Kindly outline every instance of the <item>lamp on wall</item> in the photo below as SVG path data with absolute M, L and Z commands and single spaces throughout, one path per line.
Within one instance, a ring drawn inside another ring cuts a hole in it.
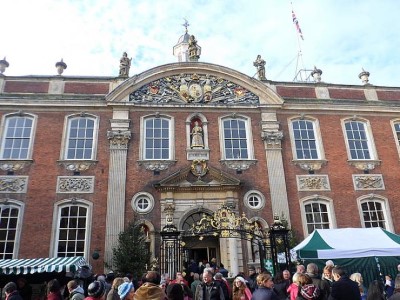
M 93 253 L 92 254 L 92 259 L 95 260 L 99 259 L 100 257 L 100 252 L 99 254 L 100 250 L 99 249 L 95 249 Z

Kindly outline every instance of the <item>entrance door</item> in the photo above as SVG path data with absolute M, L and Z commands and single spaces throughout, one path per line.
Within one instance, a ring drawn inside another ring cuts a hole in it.
M 198 237 L 184 237 L 185 247 L 187 250 L 188 255 L 187 259 L 189 263 L 192 259 L 197 263 L 205 261 L 209 263 L 212 258 L 216 258 L 218 262 L 220 257 L 219 252 L 219 239 L 215 237 L 210 237 L 206 236 L 202 239 L 200 241 Z

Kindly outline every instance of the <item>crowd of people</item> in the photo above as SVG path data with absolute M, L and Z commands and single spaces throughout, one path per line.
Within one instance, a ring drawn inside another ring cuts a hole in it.
M 42 300 L 387 300 L 400 300 L 400 264 L 398 268 L 398 274 L 394 280 L 391 276 L 387 275 L 384 282 L 377 280 L 372 281 L 367 289 L 364 285 L 361 273 L 346 274 L 345 269 L 339 266 L 334 266 L 333 262 L 327 261 L 325 267 L 321 271 L 315 263 L 310 263 L 306 266 L 298 265 L 294 274 L 287 270 L 280 271 L 273 275 L 267 271 L 256 270 L 255 266 L 248 266 L 248 274 L 241 272 L 233 278 L 228 278 L 229 273 L 222 264 L 217 265 L 215 261 L 199 265 L 192 262 L 187 269 L 188 273 L 182 272 L 177 272 L 172 280 L 169 274 L 165 273 L 161 275 L 155 271 L 147 271 L 139 281 L 132 280 L 132 275 L 118 276 L 113 273 L 97 275 L 86 288 L 79 279 L 72 279 L 63 287 L 57 279 L 53 279 L 48 282 L 46 288 L 46 297 Z M 24 278 L 19 278 L 16 283 L 12 282 L 7 283 L 3 289 L 7 300 L 32 300 L 32 289 Z

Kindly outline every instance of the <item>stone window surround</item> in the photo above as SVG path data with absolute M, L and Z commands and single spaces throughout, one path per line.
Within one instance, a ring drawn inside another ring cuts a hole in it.
M 132 197 L 131 204 L 132 208 L 136 213 L 141 214 L 147 214 L 151 212 L 154 208 L 155 202 L 154 198 L 150 193 L 144 192 L 138 192 Z M 144 209 L 139 208 L 138 205 L 138 201 L 143 198 L 148 200 L 148 207 Z
M 140 142 L 139 157 L 138 164 L 144 166 L 146 170 L 155 171 L 160 171 L 168 169 L 170 165 L 175 164 L 175 120 L 172 116 L 156 112 L 155 114 L 145 115 L 140 118 Z M 145 150 L 146 152 L 145 143 L 145 123 L 146 119 L 150 119 L 151 118 L 164 118 L 169 120 L 170 131 L 169 134 L 169 149 L 170 151 L 168 159 L 145 159 Z
M 322 140 L 322 136 L 320 130 L 319 119 L 309 116 L 299 115 L 301 116 L 294 116 L 288 118 L 288 126 L 293 158 L 293 163 L 298 166 L 302 169 L 306 171 L 312 171 L 319 170 L 328 162 L 325 158 L 325 154 L 323 145 Z M 314 131 L 315 138 L 317 149 L 318 159 L 298 159 L 297 157 L 295 141 L 293 127 L 293 122 L 298 120 L 307 120 L 312 122 Z
M 334 208 L 334 203 L 332 199 L 328 197 L 316 194 L 314 195 L 305 197 L 300 199 L 299 204 L 300 202 L 301 216 L 304 236 L 306 237 L 309 235 L 307 227 L 307 222 L 305 209 L 305 205 L 313 203 L 319 203 L 324 204 L 327 206 L 327 210 L 329 219 L 329 228 L 333 228 L 332 229 L 337 227 L 336 222 L 336 220 Z
M 348 159 L 348 164 L 354 167 L 359 170 L 366 171 L 373 170 L 376 166 L 380 165 L 380 160 L 379 160 L 372 133 L 372 129 L 369 120 L 356 116 L 352 116 L 354 117 L 349 117 L 341 119 L 341 123 L 342 127 L 343 135 L 345 142 Z M 363 123 L 365 127 L 365 131 L 368 139 L 368 148 L 371 158 L 369 159 L 352 159 L 351 157 L 348 140 L 345 125 L 349 121 L 354 121 Z
M 98 134 L 99 130 L 99 117 L 95 115 L 86 113 L 84 112 L 72 114 L 65 116 L 64 121 L 64 127 L 60 152 L 60 162 L 76 161 L 89 162 L 96 161 L 97 155 Z M 83 117 L 93 119 L 94 123 L 93 142 L 91 159 L 67 159 L 67 152 L 69 133 L 70 123 L 73 119 Z M 75 169 L 71 171 L 76 171 Z
M 244 195 L 243 200 L 244 205 L 248 208 L 252 210 L 257 211 L 262 210 L 265 206 L 266 202 L 266 198 L 265 197 L 260 191 L 256 190 L 250 190 Z M 259 201 L 259 204 L 256 206 L 252 206 L 249 201 L 250 199 L 250 197 L 257 197 Z
M 71 198 L 65 199 L 59 201 L 54 204 L 53 215 L 53 223 L 52 228 L 56 228 L 52 232 L 51 240 L 50 255 L 52 257 L 56 255 L 58 246 L 59 223 L 60 219 L 60 213 L 62 208 L 76 205 L 84 207 L 87 209 L 86 222 L 85 238 L 85 242 L 84 257 L 90 257 L 90 240 L 92 228 L 92 223 L 93 203 L 87 200 L 80 198 Z
M 16 229 L 17 227 L 15 238 L 13 253 L 13 258 L 17 258 L 18 256 L 20 244 L 20 239 L 21 235 L 22 225 L 24 219 L 24 215 L 25 205 L 23 202 L 17 200 L 6 198 L 1 198 L 0 196 L 0 205 L 8 205 L 14 208 L 18 208 L 19 210 L 18 223 Z
M 3 159 L 3 152 L 0 153 L 0 159 L 2 160 L 13 161 L 21 160 L 19 161 L 28 161 L 32 159 L 34 142 L 37 123 L 37 119 L 38 119 L 37 115 L 30 113 L 26 113 L 22 111 L 18 111 L 16 112 L 10 113 L 3 115 L 0 128 L 4 130 L 0 131 L 0 137 L 3 137 L 2 138 L 0 142 L 0 149 L 4 149 L 4 141 L 6 136 L 5 133 L 7 129 L 5 125 L 6 125 L 7 118 L 15 116 L 28 117 L 32 118 L 32 127 L 31 132 L 29 149 L 28 151 L 27 158 L 23 159 Z
M 387 227 L 385 229 L 391 232 L 394 232 L 393 222 L 392 222 L 390 206 L 389 202 L 387 198 L 377 194 L 372 193 L 370 194 L 364 195 L 357 198 L 357 203 L 359 212 L 361 227 L 365 229 L 365 225 L 363 215 L 362 206 L 361 208 L 362 203 L 370 201 L 378 202 L 382 204 L 384 216 L 386 224 Z
M 218 117 L 219 131 L 220 151 L 221 161 L 220 159 L 221 164 L 229 168 L 238 170 L 239 171 L 248 169 L 249 167 L 257 162 L 254 156 L 254 149 L 252 131 L 251 118 L 244 115 L 234 113 Z M 224 136 L 224 131 L 223 122 L 227 119 L 242 119 L 245 123 L 247 144 L 248 158 L 246 159 L 228 159 L 225 157 Z

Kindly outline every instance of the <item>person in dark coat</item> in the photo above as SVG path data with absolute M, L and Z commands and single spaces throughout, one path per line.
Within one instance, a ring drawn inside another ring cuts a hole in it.
M 346 274 L 345 270 L 342 267 L 338 266 L 333 268 L 332 273 L 334 281 L 332 284 L 331 291 L 329 298 L 329 300 L 360 300 L 361 298 L 358 286 L 358 284 L 350 279 Z
M 320 292 L 319 299 L 322 300 L 327 300 L 329 296 L 330 292 L 330 286 L 328 282 L 324 280 L 323 280 L 319 277 L 319 273 L 318 266 L 314 263 L 309 263 L 307 266 L 306 270 L 306 274 L 312 279 L 312 284 L 313 284 L 318 287 Z
M 279 299 L 282 300 L 286 300 L 288 296 L 287 290 L 289 286 L 289 281 L 285 280 L 283 277 L 283 273 L 284 272 L 281 271 L 277 272 L 274 278 L 274 290 L 278 296 Z
M 270 274 L 263 273 L 258 275 L 256 279 L 257 280 L 258 288 L 253 292 L 251 300 L 280 300 L 273 289 L 274 284 L 272 278 Z
M 397 275 L 395 279 L 394 293 L 393 294 L 388 300 L 400 300 L 400 275 Z
M 3 289 L 5 293 L 6 297 L 5 299 L 8 300 L 23 300 L 23 299 L 19 294 L 18 289 L 17 291 L 17 286 L 14 282 L 10 282 L 6 284 Z

